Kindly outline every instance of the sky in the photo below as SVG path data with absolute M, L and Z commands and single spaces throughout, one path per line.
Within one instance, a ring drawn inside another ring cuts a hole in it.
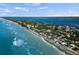
M 79 16 L 79 3 L 0 3 L 0 17 L 3 16 L 1 17 L 6 16 L 30 16 L 35 17 L 33 16 L 37 17 L 36 16 L 38 17 L 39 16 L 43 17 L 44 16 L 52 17 L 50 16 Z

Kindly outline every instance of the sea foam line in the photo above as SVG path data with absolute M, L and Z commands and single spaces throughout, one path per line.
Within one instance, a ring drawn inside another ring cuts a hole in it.
M 52 44 L 51 44 L 45 40 L 45 38 L 41 35 L 34 31 L 30 29 L 28 30 L 31 31 L 33 35 L 34 35 L 38 36 L 36 35 L 40 36 L 40 37 L 42 40 L 44 42 L 58 51 L 62 52 L 61 53 L 61 54 L 66 55 L 64 52 L 60 51 L 57 47 Z

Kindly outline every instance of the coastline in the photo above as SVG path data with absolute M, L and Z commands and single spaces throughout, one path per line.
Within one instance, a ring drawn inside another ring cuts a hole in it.
M 57 49 L 59 48 L 45 39 L 49 39 L 47 38 L 46 38 L 38 33 L 30 29 L 27 29 L 31 32 L 35 35 L 36 35 L 40 36 L 45 43 L 58 50 L 59 52 L 60 50 L 61 55 L 66 55 L 66 53 L 65 53 L 59 49 Z
M 43 41 L 47 43 L 48 45 L 49 43 L 51 47 L 52 45 L 52 47 L 57 49 L 58 50 L 64 54 L 62 55 L 66 54 L 64 55 L 77 55 L 79 54 L 71 50 L 64 47 L 65 46 L 61 46 L 61 45 L 56 43 L 53 39 L 49 39 L 43 35 L 42 35 L 37 32 L 25 27 L 26 26 L 20 26 L 23 27 L 28 30 L 32 32 L 32 33 L 41 37 Z M 17 24 L 19 23 L 14 22 Z M 13 22 L 12 20 L 11 22 Z M 19 25 L 21 25 L 20 23 Z
M 41 35 L 37 32 L 34 31 L 30 29 L 27 29 L 33 33 L 33 34 L 38 35 L 42 38 L 42 40 L 54 48 L 59 50 L 63 55 L 76 55 L 74 54 L 78 55 L 78 54 L 72 51 L 67 49 L 68 48 L 65 48 L 62 46 L 58 44 L 53 40 L 47 38 Z

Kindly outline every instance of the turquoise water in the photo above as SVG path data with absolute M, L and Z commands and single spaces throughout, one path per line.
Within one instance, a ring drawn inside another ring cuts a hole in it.
M 41 54 L 46 55 L 52 55 L 50 54 L 55 55 L 63 54 L 59 51 L 59 50 L 54 47 L 52 47 L 52 46 L 47 44 L 47 43 L 42 40 L 42 38 L 37 35 L 34 34 L 28 30 L 13 22 L 6 20 L 2 18 L 0 18 L 0 54 L 3 55 L 43 55 Z

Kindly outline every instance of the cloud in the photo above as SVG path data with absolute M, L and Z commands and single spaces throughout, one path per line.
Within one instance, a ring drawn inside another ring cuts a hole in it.
M 0 3 L 0 6 L 7 7 L 11 5 L 9 5 L 4 3 Z
M 24 9 L 21 7 L 15 7 L 15 9 Z
M 5 9 L 6 14 L 7 13 L 8 13 L 12 12 L 8 9 Z
M 30 10 L 28 8 L 20 7 L 15 7 L 16 10 L 19 10 L 28 12 Z
M 36 6 L 40 6 L 42 4 L 40 3 L 32 3 L 32 5 Z
M 5 8 L 1 9 L 0 7 L 0 16 L 11 16 L 14 12 L 12 10 L 8 9 L 3 9 Z
M 0 13 L 9 13 L 12 12 L 8 9 L 0 9 Z
M 79 16 L 79 14 L 78 10 L 72 9 L 74 10 L 71 9 L 67 9 L 69 10 L 58 10 L 60 11 L 56 10 L 48 10 L 48 12 L 46 12 L 46 15 L 50 17 L 51 16 Z
M 25 3 L 26 6 L 29 6 L 31 4 L 29 3 Z
M 7 6 L 7 4 L 1 3 L 0 4 L 0 5 L 5 6 Z
M 42 10 L 44 9 L 48 9 L 48 7 L 46 6 L 38 8 Z

